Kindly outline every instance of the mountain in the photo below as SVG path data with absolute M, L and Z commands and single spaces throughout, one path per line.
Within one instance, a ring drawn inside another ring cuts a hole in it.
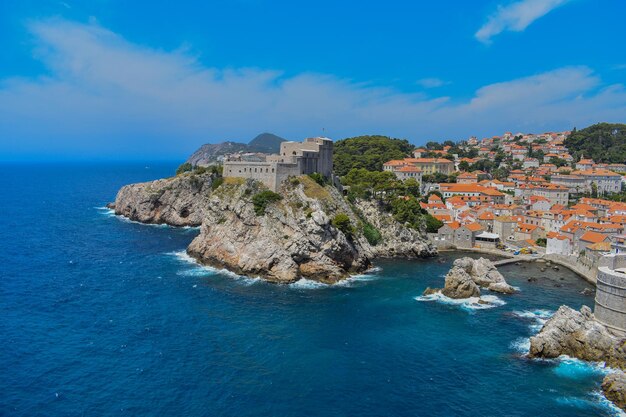
M 220 156 L 231 153 L 242 152 L 246 152 L 248 145 L 235 142 L 223 142 L 216 144 L 204 144 L 189 157 L 186 162 L 188 162 L 195 166 L 198 165 L 209 165 L 216 162 Z
M 188 162 L 195 166 L 197 165 L 204 166 L 212 164 L 218 161 L 218 158 L 226 154 L 241 152 L 251 152 L 274 153 L 278 153 L 281 145 L 279 144 L 287 140 L 270 133 L 262 133 L 254 138 L 247 144 L 229 141 L 216 144 L 204 144 L 189 157 L 186 162 Z
M 280 144 L 287 140 L 276 135 L 269 133 L 262 133 L 251 140 L 248 144 L 248 150 L 251 152 L 274 153 L 278 153 L 280 149 Z

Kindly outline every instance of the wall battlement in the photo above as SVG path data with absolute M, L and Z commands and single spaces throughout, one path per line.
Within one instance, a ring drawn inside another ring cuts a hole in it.
M 290 176 L 294 176 L 318 173 L 331 179 L 333 170 L 333 141 L 327 138 L 306 138 L 303 142 L 282 142 L 280 148 L 280 153 L 266 156 L 265 161 L 259 162 L 253 162 L 243 161 L 235 157 L 229 157 L 225 159 L 223 169 L 223 176 L 254 179 L 262 182 L 273 191 L 277 191 L 283 181 Z

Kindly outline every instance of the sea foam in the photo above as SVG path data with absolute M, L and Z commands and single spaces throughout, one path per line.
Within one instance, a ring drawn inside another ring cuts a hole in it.
M 113 217 L 124 223 L 138 224 L 139 225 L 152 227 L 163 228 L 183 229 L 188 230 L 200 230 L 200 226 L 172 226 L 167 224 L 143 223 L 138 221 L 132 220 L 124 216 L 115 214 L 115 211 L 107 207 L 93 207 L 101 214 L 107 217 Z
M 359 283 L 366 283 L 377 279 L 380 277 L 375 274 L 383 270 L 379 267 L 375 267 L 368 269 L 364 274 L 352 275 L 333 284 L 328 284 L 304 278 L 302 278 L 295 282 L 289 284 L 289 287 L 295 289 L 304 290 L 319 289 L 335 287 L 352 287 Z
M 553 311 L 542 309 L 514 311 L 513 310 L 512 314 L 519 318 L 523 319 L 529 322 L 529 328 L 533 334 L 538 333 L 546 322 L 554 313 Z
M 462 299 L 456 299 L 450 298 L 444 295 L 439 291 L 433 294 L 418 296 L 414 298 L 419 301 L 437 302 L 443 304 L 457 306 L 467 311 L 471 311 L 488 309 L 498 307 L 506 304 L 506 302 L 494 295 L 484 295 L 480 297 L 473 297 Z M 479 303 L 480 299 L 488 303 L 487 304 Z
M 222 268 L 216 268 L 209 266 L 201 265 L 185 251 L 181 250 L 167 253 L 167 255 L 175 257 L 179 261 L 191 266 L 191 268 L 182 270 L 176 273 L 180 276 L 186 276 L 201 277 L 215 275 L 217 274 L 230 277 L 245 285 L 251 285 L 262 281 L 261 277 L 249 277 L 240 275 Z

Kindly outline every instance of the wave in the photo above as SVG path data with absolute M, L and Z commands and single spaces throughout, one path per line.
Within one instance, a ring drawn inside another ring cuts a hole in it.
M 519 318 L 530 321 L 529 328 L 533 334 L 538 333 L 546 322 L 554 313 L 554 311 L 543 309 L 537 309 L 533 310 L 513 311 L 512 314 Z
M 117 215 L 114 210 L 107 207 L 94 207 L 94 209 L 98 210 L 101 214 L 107 217 L 113 217 L 123 222 L 145 226 L 161 228 L 168 228 L 190 230 L 200 230 L 200 226 L 174 226 L 163 223 L 159 224 L 153 223 L 145 223 L 133 220 L 121 215 Z
M 610 401 L 604 395 L 601 391 L 595 391 L 591 394 L 595 399 L 597 404 L 602 408 L 608 410 L 613 416 L 618 417 L 626 417 L 626 412 L 625 412 Z
M 327 288 L 331 285 L 317 281 L 311 280 L 304 278 L 299 279 L 299 280 L 292 283 L 288 284 L 289 287 L 295 289 L 305 289 L 307 290 L 312 289 L 316 289 Z
M 108 217 L 115 217 L 115 211 L 105 206 L 102 206 L 98 207 L 94 207 L 94 209 L 98 210 L 100 214 L 104 215 Z
M 626 417 L 626 413 L 616 406 L 610 401 L 599 391 L 594 391 L 588 398 L 574 397 L 557 397 L 556 401 L 558 404 L 583 410 L 599 409 L 607 411 L 612 415 L 618 417 Z
M 462 309 L 469 311 L 481 310 L 493 308 L 507 304 L 506 302 L 494 295 L 484 295 L 480 297 L 472 297 L 464 299 L 454 299 L 443 295 L 440 291 L 433 294 L 418 296 L 414 300 L 428 302 L 437 302 L 448 305 L 458 306 Z M 487 303 L 480 303 L 481 300 Z
M 353 287 L 355 283 L 373 281 L 380 277 L 375 273 L 381 272 L 382 268 L 378 267 L 374 267 L 369 269 L 362 274 L 352 275 L 333 284 L 328 284 L 313 280 L 302 278 L 295 282 L 288 284 L 289 287 L 295 289 L 318 289 L 336 287 Z
M 520 353 L 525 355 L 529 353 L 530 349 L 530 338 L 525 337 L 521 337 L 511 342 L 510 347 L 514 350 Z
M 604 376 L 613 371 L 613 369 L 606 367 L 604 362 L 588 362 L 565 355 L 562 355 L 555 359 L 558 363 L 557 366 L 553 369 L 554 373 L 561 377 L 569 379 L 584 379 L 593 376 L 601 375 Z
M 227 276 L 234 279 L 244 285 L 251 285 L 264 281 L 259 277 L 249 277 L 237 274 L 226 269 L 202 265 L 189 255 L 185 250 L 166 253 L 166 255 L 172 256 L 181 262 L 192 266 L 191 268 L 176 272 L 180 276 L 200 277 L 204 277 L 218 274 L 219 275 Z

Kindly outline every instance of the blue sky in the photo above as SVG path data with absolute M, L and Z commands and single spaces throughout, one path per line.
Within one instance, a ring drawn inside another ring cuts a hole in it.
M 217 1 L 161 1 L 69 0 L 59 1 L 1 0 L 0 5 L 0 159 L 182 159 L 202 143 L 230 140 L 247 141 L 264 130 L 295 140 L 321 133 L 335 139 L 362 134 L 384 134 L 408 139 L 417 144 L 430 140 L 461 139 L 471 135 L 490 136 L 510 130 L 532 132 L 569 129 L 601 121 L 626 122 L 626 24 L 626 3 L 622 0 L 536 0 L 336 2 L 322 0 L 314 2 L 245 0 Z

